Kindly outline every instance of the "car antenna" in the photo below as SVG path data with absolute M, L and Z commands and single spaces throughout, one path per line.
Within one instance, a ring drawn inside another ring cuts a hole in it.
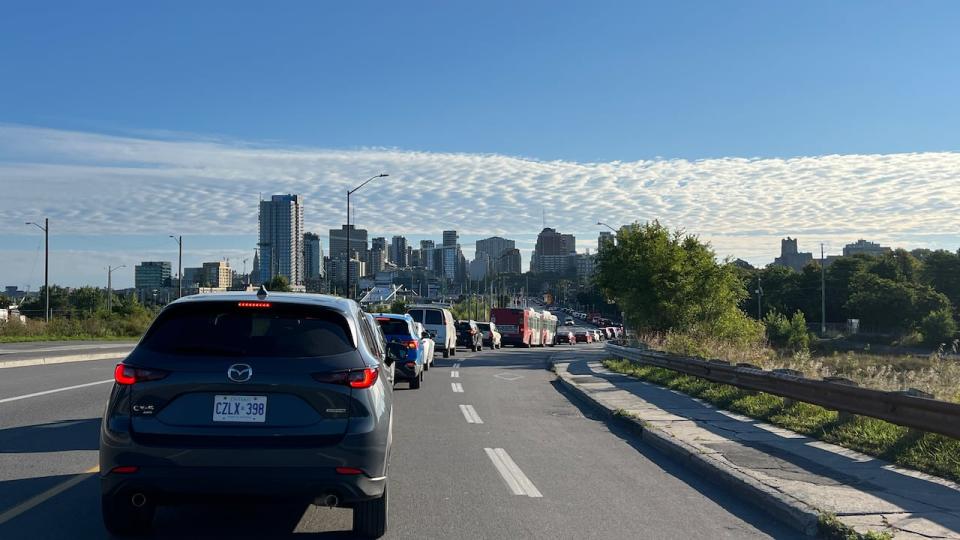
M 268 293 L 268 292 L 264 284 L 261 284 L 261 285 L 256 295 L 261 300 L 267 297 Z

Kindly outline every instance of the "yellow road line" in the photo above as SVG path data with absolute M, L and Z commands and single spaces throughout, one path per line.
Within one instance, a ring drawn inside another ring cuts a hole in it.
M 99 466 L 95 466 L 37 495 L 30 498 L 16 506 L 0 513 L 0 525 L 9 521 L 50 499 L 80 483 L 99 471 Z

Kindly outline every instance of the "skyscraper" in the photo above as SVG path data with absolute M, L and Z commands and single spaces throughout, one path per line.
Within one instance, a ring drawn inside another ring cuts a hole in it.
M 615 243 L 615 236 L 612 232 L 608 231 L 600 231 L 598 239 L 598 251 L 603 250 L 605 246 L 614 245 Z
M 170 286 L 172 269 L 171 262 L 167 261 L 145 261 L 135 266 L 135 288 L 138 289 L 152 290 Z
M 315 281 L 320 279 L 323 275 L 322 260 L 324 256 L 320 239 L 318 234 L 309 232 L 303 234 L 304 256 L 304 281 Z
M 456 230 L 444 230 L 442 234 L 442 246 L 453 246 L 458 244 L 458 235 Z
M 402 236 L 393 236 L 390 249 L 390 259 L 397 267 L 402 268 L 409 266 L 409 263 L 407 255 L 407 239 Z
M 264 282 L 268 282 L 278 275 L 286 277 L 292 285 L 302 285 L 304 280 L 303 249 L 303 210 L 301 195 L 286 195 L 273 195 L 269 201 L 260 201 L 259 216 L 260 279 Z
M 476 252 L 475 259 L 480 258 L 484 255 L 489 258 L 489 265 L 490 271 L 494 273 L 506 272 L 505 267 L 505 254 L 509 251 L 515 249 L 515 241 L 496 236 L 476 241 Z
M 340 229 L 329 229 L 329 238 L 330 254 L 331 258 L 345 258 L 347 253 L 347 235 L 348 225 L 342 225 Z M 349 225 L 351 250 L 355 254 L 362 258 L 365 258 L 368 244 L 368 232 L 364 229 L 357 229 L 354 224 Z
M 574 266 L 576 261 L 570 256 L 575 255 L 575 236 L 568 234 L 563 234 L 551 228 L 544 228 L 538 236 L 537 241 L 530 265 L 531 271 L 536 272 L 562 272 Z

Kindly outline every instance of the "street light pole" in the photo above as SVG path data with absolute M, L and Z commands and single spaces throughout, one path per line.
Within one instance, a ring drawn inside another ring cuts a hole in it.
M 169 235 L 169 237 L 174 239 L 178 244 L 179 248 L 178 271 L 178 299 L 182 297 L 183 286 L 182 265 L 182 235 L 180 236 Z
M 617 233 L 617 230 L 605 223 L 599 221 L 598 220 L 597 225 L 601 225 L 606 227 L 612 231 L 612 232 Z
M 346 287 L 345 289 L 347 298 L 351 298 L 351 286 L 350 271 L 352 254 L 351 256 L 350 233 L 350 198 L 352 194 L 360 189 L 370 182 L 375 179 L 389 176 L 388 174 L 382 173 L 370 178 L 353 189 L 347 191 L 347 213 L 346 248 L 347 253 L 346 262 Z
M 107 304 L 108 312 L 112 314 L 112 272 L 116 270 L 121 268 L 125 268 L 125 265 L 118 265 L 120 266 L 112 267 L 108 266 L 108 274 L 107 297 Z
M 45 235 L 44 239 L 45 247 L 45 283 L 44 287 L 45 291 L 45 322 L 49 322 L 50 318 L 50 300 L 49 277 L 49 218 L 44 218 L 44 225 L 42 226 L 34 222 L 26 222 L 25 225 L 34 225 L 43 231 Z

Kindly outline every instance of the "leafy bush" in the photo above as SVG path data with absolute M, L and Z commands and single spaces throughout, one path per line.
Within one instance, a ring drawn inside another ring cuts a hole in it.
M 795 351 L 802 351 L 809 349 L 810 339 L 804 314 L 799 310 L 790 318 L 776 311 L 770 311 L 764 319 L 767 338 L 774 347 L 791 349 Z
M 950 310 L 947 308 L 929 312 L 920 322 L 920 330 L 924 338 L 924 342 L 930 345 L 937 346 L 951 341 L 957 333 L 957 325 Z

